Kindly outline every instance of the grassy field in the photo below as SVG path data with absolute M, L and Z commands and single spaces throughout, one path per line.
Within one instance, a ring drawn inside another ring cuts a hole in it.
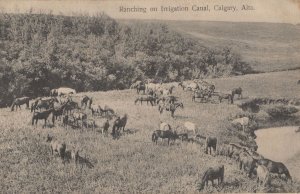
M 127 113 L 129 118 L 125 133 L 117 140 L 113 140 L 110 136 L 104 138 L 100 133 L 86 129 L 82 132 L 77 129 L 65 129 L 58 123 L 53 127 L 42 128 L 41 120 L 37 128 L 31 127 L 31 114 L 29 110 L 23 110 L 16 112 L 11 112 L 9 108 L 0 110 L 0 191 L 4 193 L 21 192 L 29 193 L 36 192 L 53 192 L 116 193 L 197 193 L 197 187 L 204 172 L 208 167 L 221 163 L 225 165 L 225 183 L 217 187 L 208 186 L 202 192 L 242 192 L 267 191 L 256 186 L 256 179 L 251 179 L 239 170 L 235 162 L 219 156 L 211 156 L 204 153 L 202 145 L 176 141 L 173 146 L 168 146 L 166 141 L 155 145 L 151 142 L 152 131 L 158 129 L 159 121 L 168 121 L 173 127 L 182 126 L 183 121 L 192 121 L 198 125 L 198 133 L 205 135 L 213 135 L 219 137 L 219 142 L 238 139 L 234 136 L 226 136 L 227 117 L 242 112 L 236 105 L 230 105 L 225 102 L 220 104 L 204 103 L 195 103 L 191 101 L 191 94 L 187 92 L 182 92 L 181 88 L 176 88 L 175 93 L 184 102 L 184 109 L 176 111 L 174 120 L 167 112 L 160 115 L 156 107 L 144 105 L 134 105 L 135 91 L 131 90 L 85 93 L 89 96 L 94 97 L 94 104 L 108 105 L 119 113 Z M 218 91 L 226 91 L 234 87 L 241 86 L 244 90 L 244 96 L 267 97 L 278 97 L 295 98 L 300 96 L 298 82 L 300 71 L 292 71 L 251 75 L 220 79 L 208 80 L 214 83 Z M 58 157 L 51 156 L 49 146 L 46 142 L 46 134 L 51 134 L 60 140 L 65 141 L 68 150 L 75 146 L 80 149 L 82 168 L 68 163 L 64 165 Z M 288 185 L 276 180 L 273 184 L 281 190 L 274 189 L 273 192 L 283 191 L 292 192 L 300 191 L 300 184 L 296 182 L 292 185 Z
M 243 59 L 247 62 L 257 71 L 266 72 L 284 70 L 296 68 L 300 68 L 300 62 L 299 64 L 300 57 L 299 53 L 300 47 L 299 41 L 300 41 L 299 25 L 285 24 L 261 23 L 248 23 L 238 22 L 234 23 L 230 22 L 212 22 L 192 21 L 188 22 L 174 21 L 168 21 L 167 23 L 170 27 L 190 36 L 195 37 L 205 46 L 210 47 L 215 47 L 220 48 L 225 46 L 230 47 L 235 51 L 241 55 Z

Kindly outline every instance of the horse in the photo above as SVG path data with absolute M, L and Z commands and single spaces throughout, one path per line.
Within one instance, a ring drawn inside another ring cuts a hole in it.
M 218 181 L 218 185 L 224 181 L 224 165 L 218 165 L 220 166 L 212 167 L 208 168 L 205 172 L 202 178 L 202 180 L 200 186 L 200 190 L 202 190 L 206 184 L 207 187 L 208 185 L 208 181 L 211 181 L 213 186 L 214 186 L 214 180 L 217 179 Z
M 217 155 L 225 156 L 227 160 L 228 156 L 229 158 L 232 152 L 232 149 L 230 145 L 226 144 L 221 144 L 223 145 L 218 146 L 217 153 Z
M 256 161 L 258 165 L 262 165 L 266 166 L 270 173 L 274 173 L 280 175 L 278 176 L 285 175 L 286 179 L 288 180 L 292 180 L 292 178 L 290 174 L 288 169 L 287 168 L 284 164 L 280 162 L 276 162 L 268 159 L 261 159 Z
M 256 168 L 257 176 L 257 182 L 258 184 L 262 184 L 264 186 L 267 184 L 269 179 L 270 175 L 268 168 L 263 165 L 257 165 L 257 170 Z
M 215 88 L 215 87 L 214 85 L 207 82 L 203 80 L 198 80 L 197 79 L 193 80 L 193 81 L 198 84 L 200 89 L 205 90 L 207 90 L 211 92 L 214 92 Z
M 143 92 L 145 95 L 146 88 L 145 84 L 141 81 L 137 81 L 131 85 L 130 88 L 131 89 L 136 89 L 138 95 L 140 92 L 140 91 L 144 91 Z
M 11 106 L 11 111 L 14 111 L 14 107 L 16 107 L 16 111 L 17 111 L 17 107 L 19 107 L 19 109 L 21 109 L 21 105 L 26 104 L 26 107 L 28 110 L 29 106 L 29 102 L 30 98 L 28 97 L 23 97 L 19 98 L 16 98 L 13 102 Z
M 56 119 L 59 117 L 59 118 L 63 115 L 65 107 L 66 107 L 68 102 L 65 103 L 58 107 L 54 107 L 53 109 L 52 118 L 53 126 L 54 124 Z
M 83 128 L 84 122 L 86 119 L 87 121 L 87 114 L 80 112 L 75 112 L 72 114 L 73 122 L 77 124 L 77 126 L 79 126 L 79 122 L 78 122 L 80 119 L 81 123 L 81 128 Z
M 92 97 L 87 97 L 89 96 L 84 95 L 81 101 L 81 109 L 84 105 L 86 109 L 87 105 L 89 109 L 90 107 L 91 109 L 91 105 L 93 101 Z
M 178 137 L 177 133 L 176 132 L 175 130 L 174 132 L 171 130 L 155 130 L 152 134 L 152 141 L 156 143 L 157 145 L 158 138 L 165 139 L 167 138 L 168 140 L 168 145 L 170 145 L 170 140 L 172 139 L 175 143 L 175 141 Z
M 210 152 L 210 156 L 211 154 L 211 147 L 213 148 L 214 152 L 216 152 L 217 140 L 217 138 L 215 137 L 207 137 L 205 141 L 205 153 L 208 154 L 208 148 Z
M 234 98 L 234 97 L 236 93 L 241 100 L 242 97 L 242 91 L 243 91 L 241 87 L 237 87 L 239 88 L 233 88 L 231 91 L 232 98 Z
M 250 155 L 246 152 L 244 151 L 240 153 L 238 158 L 239 162 L 239 169 L 242 170 L 242 169 L 245 170 L 248 175 L 248 177 L 251 177 L 251 173 L 252 175 L 256 165 L 256 160 Z
M 35 110 L 39 109 L 41 110 L 43 108 L 47 110 L 47 109 L 52 108 L 53 108 L 54 104 L 54 102 L 59 102 L 57 98 L 55 97 L 52 97 L 48 98 L 39 98 L 36 100 L 35 101 L 31 106 L 31 112 L 35 112 Z
M 59 140 L 54 140 L 53 137 L 52 137 L 48 134 L 46 142 L 49 142 L 50 144 L 51 153 L 53 156 L 54 152 L 57 152 L 61 159 L 64 160 L 66 152 L 66 144 L 63 142 L 57 141 Z
M 195 101 L 196 98 L 200 98 L 201 99 L 201 103 L 204 98 L 207 102 L 208 98 L 210 98 L 212 96 L 212 92 L 207 90 L 206 90 L 196 89 L 198 90 L 194 90 L 194 92 L 192 96 L 192 101 Z
M 74 109 L 79 109 L 79 107 L 78 103 L 71 100 L 68 100 L 65 107 L 64 112 L 67 114 L 71 113 Z
M 127 114 L 125 114 L 121 117 L 116 117 L 118 118 L 114 120 L 112 127 L 112 132 L 115 137 L 116 133 L 120 131 L 120 130 L 124 130 L 122 131 L 124 132 L 126 124 L 127 124 L 127 120 L 128 118 Z
M 59 96 L 72 94 L 76 94 L 76 90 L 71 88 L 61 87 L 57 89 L 57 95 Z
M 101 120 L 98 119 L 94 122 L 96 122 L 96 126 L 100 128 L 101 130 L 101 132 L 104 136 L 104 134 L 106 135 L 108 134 L 108 130 L 110 126 L 109 121 L 108 119 L 103 119 L 105 120 L 101 119 Z
M 245 131 L 245 127 L 248 127 L 249 125 L 249 121 L 250 121 L 248 117 L 241 117 L 243 118 L 238 118 L 233 120 L 231 123 L 234 125 L 238 125 L 238 124 L 242 126 L 244 133 Z
M 139 100 L 142 106 L 142 102 L 145 101 L 147 102 L 147 106 L 149 101 L 150 103 L 153 107 L 154 102 L 155 104 L 156 98 L 150 95 L 141 95 L 137 97 L 134 103 L 136 104 Z
M 92 112 L 92 116 L 95 116 L 96 114 L 97 113 L 101 115 L 99 116 L 103 116 L 104 113 L 104 116 L 108 116 L 110 114 L 114 115 L 113 114 L 115 113 L 113 109 L 108 107 L 107 105 L 103 106 L 105 107 L 103 108 L 99 105 L 92 104 L 90 108 Z
M 186 131 L 187 133 L 192 132 L 195 136 L 197 128 L 196 124 L 188 121 L 184 123 L 184 127 L 186 128 Z
M 159 105 L 158 109 L 161 115 L 165 109 L 165 111 L 167 111 L 171 112 L 171 117 L 174 117 L 174 112 L 175 112 L 178 107 L 179 109 L 179 107 L 183 109 L 184 108 L 183 103 L 176 102 L 173 104 L 168 104 L 164 103 L 161 107 L 161 105 Z
M 217 95 L 219 98 L 219 102 L 221 103 L 223 99 L 227 99 L 228 101 L 228 105 L 229 103 L 233 104 L 233 98 L 232 94 L 222 93 L 219 92 L 219 93 L 214 94 Z
M 53 111 L 53 109 L 48 109 L 50 110 L 46 110 L 42 112 L 34 112 L 32 118 L 32 125 L 34 125 L 34 120 L 35 122 L 36 127 L 37 125 L 38 120 L 40 120 L 44 119 L 45 121 L 44 127 L 46 127 L 46 123 L 49 116 Z

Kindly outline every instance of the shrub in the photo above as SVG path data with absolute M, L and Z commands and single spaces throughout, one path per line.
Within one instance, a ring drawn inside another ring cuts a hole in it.
M 293 114 L 298 112 L 299 110 L 296 108 L 292 106 L 286 106 L 282 105 L 280 106 L 274 106 L 267 108 L 266 112 L 273 118 L 277 119 L 290 117 Z

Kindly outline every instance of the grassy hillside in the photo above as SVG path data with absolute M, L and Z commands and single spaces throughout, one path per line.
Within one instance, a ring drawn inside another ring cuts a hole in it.
M 246 23 L 238 22 L 234 23 L 228 22 L 213 22 L 191 21 L 187 22 L 177 21 L 168 21 L 167 23 L 170 27 L 190 36 L 198 38 L 201 44 L 212 48 L 228 46 L 232 48 L 236 51 L 239 51 L 245 61 L 249 63 L 254 69 L 254 70 L 266 72 L 283 70 L 296 68 L 300 68 L 300 56 L 299 52 L 300 48 L 300 29 L 299 25 L 266 23 Z
M 12 112 L 8 109 L 0 109 L 0 180 L 0 190 L 5 193 L 10 192 L 64 192 L 135 193 L 197 193 L 197 186 L 205 170 L 209 167 L 220 163 L 225 165 L 225 183 L 217 187 L 208 186 L 203 192 L 244 192 L 267 191 L 256 185 L 256 179 L 250 179 L 239 170 L 235 162 L 219 156 L 211 156 L 204 153 L 204 147 L 198 144 L 183 143 L 176 141 L 175 145 L 167 146 L 166 142 L 160 142 L 155 146 L 151 141 L 151 133 L 158 128 L 160 121 L 167 121 L 173 126 L 181 126 L 184 121 L 192 121 L 198 125 L 198 133 L 205 135 L 213 135 L 218 137 L 219 141 L 237 141 L 235 136 L 225 136 L 226 130 L 227 117 L 241 112 L 236 105 L 230 105 L 225 102 L 220 104 L 202 103 L 192 103 L 190 92 L 182 92 L 181 88 L 176 88 L 175 93 L 184 102 L 184 109 L 175 112 L 175 119 L 170 118 L 169 114 L 159 114 L 156 106 L 134 105 L 136 93 L 132 90 L 85 93 L 80 93 L 74 100 L 79 100 L 81 95 L 86 94 L 94 98 L 94 104 L 108 105 L 119 113 L 127 113 L 129 118 L 125 133 L 118 140 L 114 140 L 110 137 L 103 137 L 100 133 L 85 129 L 83 133 L 76 129 L 64 129 L 59 123 L 54 127 L 43 129 L 41 120 L 36 129 L 31 126 L 31 114 L 29 110 L 23 110 L 16 112 Z M 244 96 L 293 97 L 299 97 L 299 86 L 297 82 L 300 71 L 290 71 L 286 72 L 270 73 L 209 80 L 215 83 L 217 91 L 226 91 L 233 87 L 242 86 L 245 92 Z M 68 164 L 63 165 L 59 159 L 50 155 L 50 147 L 44 140 L 49 132 L 67 144 L 67 150 L 75 146 L 80 148 L 80 156 L 86 159 L 82 168 L 75 168 L 73 164 Z M 272 183 L 274 187 L 273 192 L 300 192 L 300 185 L 296 182 L 290 185 L 276 179 Z M 298 172 L 291 172 L 292 176 Z

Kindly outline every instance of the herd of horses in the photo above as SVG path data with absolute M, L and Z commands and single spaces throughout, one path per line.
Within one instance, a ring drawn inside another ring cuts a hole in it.
M 50 90 L 48 97 L 40 97 L 34 100 L 30 106 L 30 97 L 25 97 L 17 98 L 12 102 L 11 111 L 17 110 L 17 108 L 21 109 L 21 105 L 26 104 L 27 109 L 30 109 L 32 113 L 32 125 L 37 126 L 38 120 L 44 120 L 44 127 L 46 127 L 48 117 L 52 114 L 52 122 L 54 126 L 56 120 L 60 120 L 65 128 L 69 126 L 84 127 L 100 128 L 102 133 L 107 135 L 109 127 L 112 126 L 112 137 L 116 139 L 125 128 L 128 119 L 128 115 L 119 116 L 113 109 L 106 105 L 93 104 L 93 98 L 86 95 L 82 96 L 80 102 L 76 102 L 73 98 L 76 94 L 76 90 L 69 88 L 59 88 Z M 179 133 L 175 130 L 167 123 L 161 122 L 159 129 L 153 131 L 151 139 L 156 145 L 159 139 L 167 139 L 169 145 L 177 139 L 184 141 L 201 142 L 203 139 L 205 147 L 204 152 L 207 154 L 212 154 L 212 149 L 215 154 L 224 156 L 233 159 L 237 163 L 240 170 L 245 170 L 249 177 L 256 175 L 259 182 L 267 183 L 271 173 L 282 175 L 288 180 L 292 179 L 286 166 L 282 163 L 273 161 L 265 158 L 247 147 L 234 143 L 218 145 L 218 141 L 216 137 L 206 137 L 196 133 L 194 124 L 190 122 L 186 123 L 187 132 Z M 183 91 L 192 91 L 192 101 L 198 98 L 207 100 L 213 96 L 217 96 L 221 104 L 223 99 L 227 99 L 228 103 L 232 103 L 235 95 L 242 99 L 242 88 L 234 88 L 229 93 L 216 92 L 213 84 L 199 80 L 193 80 L 195 81 L 166 84 L 156 83 L 145 83 L 138 81 L 131 86 L 130 89 L 135 89 L 138 95 L 134 103 L 140 102 L 141 106 L 143 102 L 149 103 L 153 106 L 158 105 L 158 110 L 161 115 L 165 111 L 170 112 L 172 118 L 177 108 L 184 108 L 183 104 L 177 96 L 172 95 L 174 88 L 181 87 Z M 206 170 L 201 181 L 201 189 L 211 181 L 214 185 L 214 179 L 218 179 L 218 184 L 223 182 L 225 169 L 224 164 L 216 167 L 211 167 Z M 63 161 L 66 154 L 66 144 L 53 139 L 48 134 L 46 142 L 50 142 L 51 153 L 57 152 Z M 79 155 L 78 150 L 72 150 L 72 157 L 76 161 Z M 92 114 L 92 118 L 89 117 L 85 110 L 90 110 Z M 190 131 L 192 131 L 193 137 L 190 139 Z M 245 126 L 250 121 L 244 120 Z M 240 120 L 234 122 L 242 124 Z

